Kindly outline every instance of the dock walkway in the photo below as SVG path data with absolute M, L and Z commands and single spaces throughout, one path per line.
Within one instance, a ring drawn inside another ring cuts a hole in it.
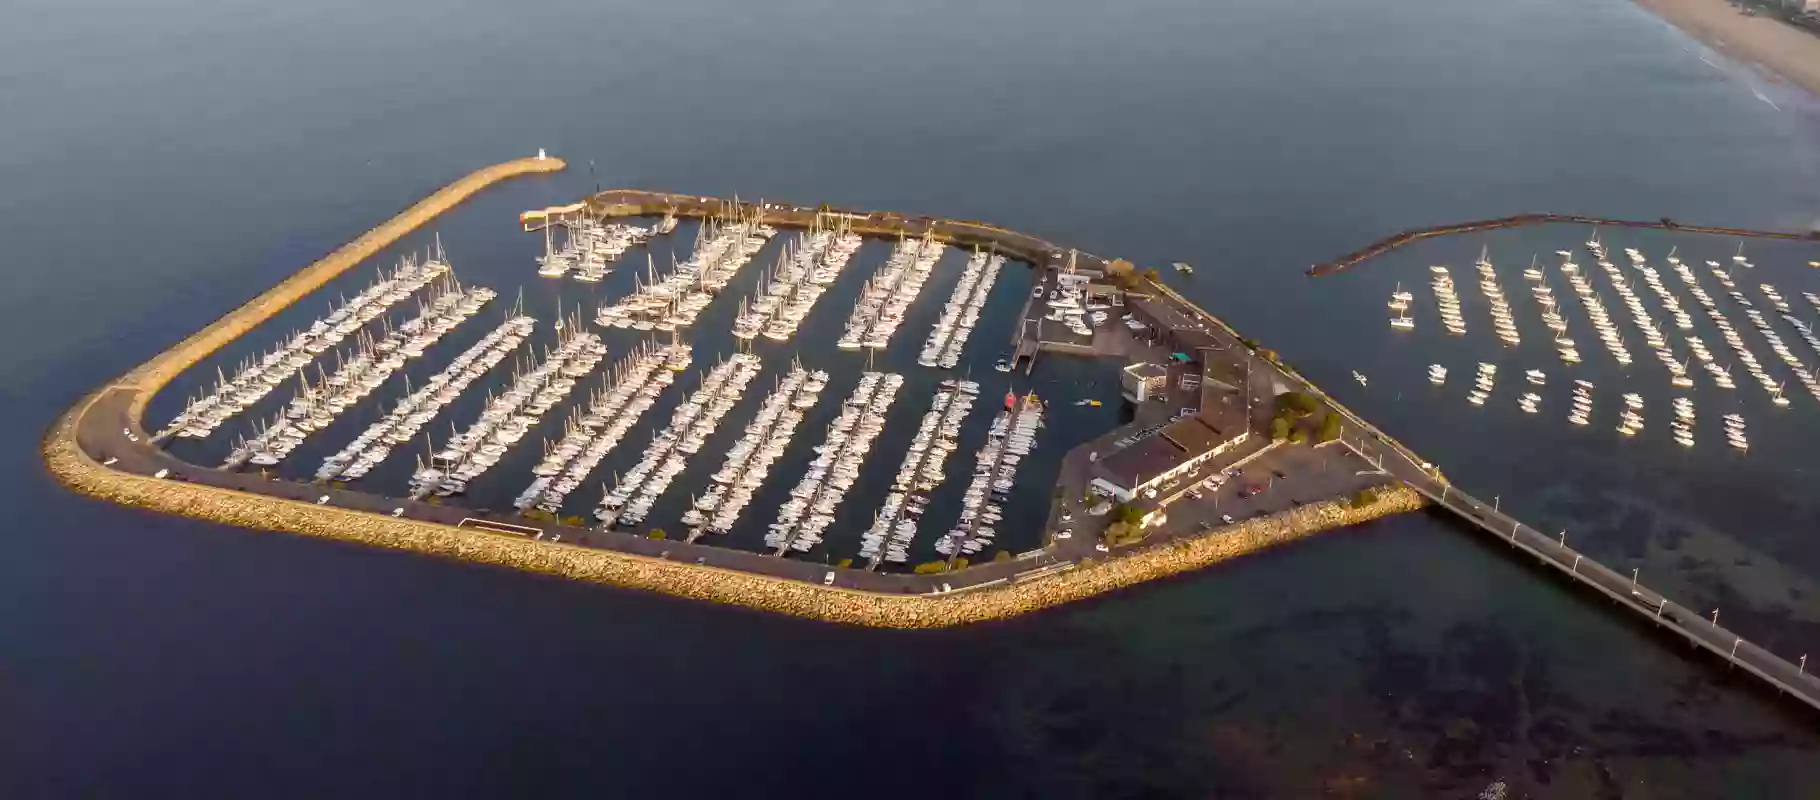
M 989 501 L 993 488 L 998 482 L 1006 477 L 1006 471 L 1010 466 L 1006 458 L 1008 454 L 1004 447 L 1015 433 L 1018 423 L 1031 405 L 1031 399 L 1027 396 L 1019 396 L 1011 413 L 1001 445 L 994 458 L 991 475 L 986 485 L 987 498 L 982 498 L 981 508 Z M 948 555 L 946 562 L 951 571 L 957 559 L 963 556 L 962 545 L 975 539 L 983 520 L 981 515 L 977 514 L 965 527 L 965 535 L 956 541 L 953 553 Z

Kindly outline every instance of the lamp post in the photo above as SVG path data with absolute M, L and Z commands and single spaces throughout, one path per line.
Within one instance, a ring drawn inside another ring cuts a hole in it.
M 1576 556 L 1571 569 L 1572 573 L 1577 575 L 1577 567 L 1580 562 L 1582 558 L 1582 554 L 1576 554 Z
M 1739 637 L 1734 640 L 1734 645 L 1731 651 L 1730 658 L 1735 664 L 1736 658 L 1736 653 L 1742 641 L 1741 637 Z
M 1566 532 L 1563 528 L 1559 533 L 1559 546 L 1563 549 L 1565 549 L 1565 536 Z
M 1799 673 L 1803 676 L 1805 676 L 1805 666 L 1808 656 L 1804 653 L 1799 660 Z
M 1499 508 L 1500 498 L 1498 495 L 1494 495 L 1494 513 L 1499 513 Z
M 1717 624 L 1719 615 L 1719 609 L 1715 608 L 1712 615 L 1712 623 L 1716 628 Z
M 1640 567 L 1638 568 L 1633 568 L 1633 592 L 1635 592 L 1637 588 L 1638 580 L 1638 575 L 1640 571 Z

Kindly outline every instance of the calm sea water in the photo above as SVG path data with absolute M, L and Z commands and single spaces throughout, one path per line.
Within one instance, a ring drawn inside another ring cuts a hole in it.
M 70 401 L 457 174 L 544 146 L 572 161 L 570 174 L 504 186 L 476 202 L 510 210 L 571 199 L 601 183 L 977 217 L 1147 263 L 1185 258 L 1204 267 L 1180 286 L 1442 463 L 1464 486 L 1573 531 L 1586 547 L 1789 655 L 1820 649 L 1820 524 L 1807 491 L 1816 416 L 1810 397 L 1773 421 L 1754 387 L 1739 387 L 1758 447 L 1747 458 L 1570 429 L 1557 413 L 1525 419 L 1505 402 L 1473 414 L 1455 389 L 1433 396 L 1420 373 L 1437 360 L 1463 371 L 1498 352 L 1485 338 L 1391 337 L 1379 306 L 1395 281 L 1422 292 L 1425 262 L 1468 263 L 1483 239 L 1445 243 L 1313 283 L 1300 270 L 1400 227 L 1544 209 L 1792 228 L 1820 220 L 1820 102 L 1733 65 L 1708 67 L 1697 44 L 1624 2 L 1342 4 L 1038 3 L 1022 0 L 868 8 L 795 0 L 767 10 L 697 2 L 437 8 L 424 3 L 202 4 L 148 10 L 82 2 L 39 9 L 0 35 L 0 102 L 9 112 L 0 162 L 0 351 L 4 532 L 0 537 L 0 770 L 7 796 L 489 794 L 688 796 L 722 793 L 1010 796 L 1463 796 L 1500 777 L 1525 795 L 1629 797 L 1792 796 L 1816 779 L 1816 721 L 1435 517 L 1411 515 L 1035 618 L 959 631 L 906 634 L 851 630 L 397 554 L 139 514 L 69 496 L 41 472 L 36 437 Z M 446 232 L 462 258 L 506 258 L 528 244 L 498 215 Z M 1564 229 L 1490 240 L 1506 268 L 1585 237 Z M 1767 251 L 1756 258 L 1792 298 L 1814 282 Z M 1640 360 L 1634 377 L 1665 414 L 1661 372 Z M 1500 363 L 1551 368 L 1533 348 Z M 1701 392 L 1702 415 L 1714 420 L 1724 401 Z M 1354 368 L 1374 376 L 1369 389 L 1344 382 Z

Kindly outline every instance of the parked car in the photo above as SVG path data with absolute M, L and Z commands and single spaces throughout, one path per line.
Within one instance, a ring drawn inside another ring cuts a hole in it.
M 1229 525 L 1235 522 L 1234 518 L 1229 514 L 1222 514 L 1220 519 L 1224 523 Z
M 1103 553 L 1109 552 L 1109 547 L 1105 543 L 1101 542 L 1096 544 L 1095 547 L 1096 550 Z
M 1204 499 L 1204 494 L 1197 489 L 1191 489 L 1186 493 L 1194 500 L 1200 500 Z
M 391 516 L 395 518 L 402 517 L 404 510 L 402 507 L 398 507 L 391 512 Z
M 823 582 L 824 585 L 831 585 L 835 582 L 836 574 L 834 571 L 827 571 L 824 577 Z

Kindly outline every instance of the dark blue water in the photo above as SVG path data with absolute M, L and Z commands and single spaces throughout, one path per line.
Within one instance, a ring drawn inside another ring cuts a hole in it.
M 36 438 L 69 402 L 460 173 L 545 146 L 571 160 L 570 174 L 500 186 L 443 224 L 457 260 L 496 266 L 533 248 L 509 214 L 578 197 L 598 183 L 979 218 L 1149 264 L 1184 258 L 1203 267 L 1181 287 L 1443 464 L 1463 486 L 1589 536 L 1583 544 L 1788 655 L 1820 649 L 1820 552 L 1809 484 L 1812 398 L 1776 422 L 1756 409 L 1750 457 L 1579 432 L 1501 405 L 1474 416 L 1457 394 L 1423 400 L 1425 364 L 1445 359 L 1458 370 L 1497 351 L 1487 339 L 1391 338 L 1379 305 L 1396 280 L 1420 293 L 1424 263 L 1447 260 L 1463 278 L 1477 238 L 1313 283 L 1300 270 L 1399 228 L 1546 209 L 1790 228 L 1820 221 L 1820 101 L 1698 60 L 1699 45 L 1625 2 L 1343 4 L 1033 3 L 1026 0 L 862 8 L 797 0 L 769 10 L 696 2 L 443 9 L 419 3 L 132 8 L 80 3 L 37 9 L 0 35 L 0 101 L 9 122 L 0 158 L 0 342 L 7 524 L 0 541 L 0 665 L 7 689 L 0 762 L 8 796 L 627 794 L 1071 796 L 1471 796 L 1496 777 L 1539 796 L 1792 796 L 1815 779 L 1815 721 L 1434 517 L 1402 517 L 1035 618 L 959 631 L 909 634 L 851 630 L 363 548 L 172 520 L 75 498 L 52 484 L 37 462 Z M 1764 253 L 1756 259 L 1798 303 L 1798 267 Z M 1493 247 L 1507 268 L 1555 247 L 1528 240 Z M 899 399 L 912 423 L 927 393 L 907 390 Z M 1369 392 L 1344 384 L 1352 368 L 1373 375 Z M 556 289 L 526 301 L 547 317 Z M 1636 380 L 1661 380 L 1640 352 Z M 996 355 L 984 328 L 969 349 Z

